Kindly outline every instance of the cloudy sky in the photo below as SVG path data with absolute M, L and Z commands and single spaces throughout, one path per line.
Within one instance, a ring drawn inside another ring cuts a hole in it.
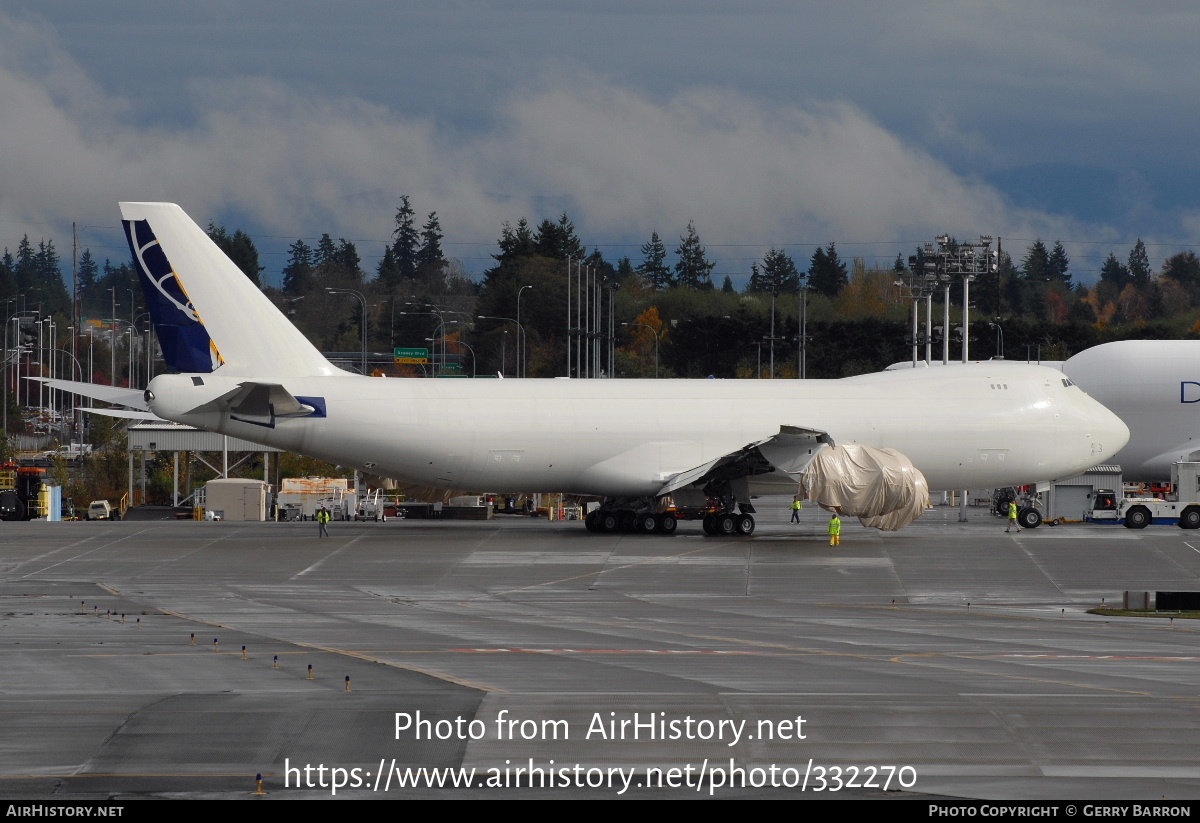
M 211 220 L 252 233 L 263 252 L 269 278 L 277 278 L 288 242 L 327 233 L 356 241 L 369 269 L 388 240 L 398 197 L 407 193 L 420 216 L 437 210 L 450 253 L 476 272 L 485 266 L 504 222 L 570 214 L 585 244 L 640 261 L 639 247 L 657 230 L 672 249 L 691 219 L 722 274 L 741 280 L 768 246 L 785 247 L 801 262 L 820 244 L 836 241 L 843 255 L 886 261 L 939 233 L 999 235 L 1018 259 L 1032 238 L 1065 242 L 1077 276 L 1091 280 L 1110 249 L 1123 259 L 1138 236 L 1147 240 L 1153 261 L 1200 243 L 1200 160 L 1196 157 L 1200 15 L 1192 2 L 836 2 L 550 2 L 197 2 L 0 0 L 0 243 L 14 248 L 22 234 L 52 238 L 68 254 L 72 220 L 97 257 L 125 260 L 117 200 L 177 201 L 202 225 Z

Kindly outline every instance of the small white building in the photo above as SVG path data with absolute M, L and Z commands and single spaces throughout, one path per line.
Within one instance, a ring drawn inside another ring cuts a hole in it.
M 263 521 L 267 519 L 270 491 L 269 485 L 263 481 L 237 478 L 210 480 L 205 487 L 205 511 L 223 520 L 236 521 Z

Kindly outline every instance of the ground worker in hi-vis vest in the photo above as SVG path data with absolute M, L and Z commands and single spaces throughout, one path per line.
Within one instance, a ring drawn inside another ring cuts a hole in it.
M 1018 507 L 1016 501 L 1009 501 L 1007 509 L 1008 521 L 1008 526 L 1005 533 L 1009 533 L 1012 527 L 1016 526 L 1017 530 L 1020 531 L 1020 526 L 1018 520 Z
M 799 514 L 802 509 L 802 505 L 799 495 L 793 497 L 794 498 L 791 504 L 791 523 L 800 523 Z
M 836 513 L 832 513 L 828 526 L 828 533 L 830 536 L 830 546 L 840 546 L 840 535 L 842 522 Z

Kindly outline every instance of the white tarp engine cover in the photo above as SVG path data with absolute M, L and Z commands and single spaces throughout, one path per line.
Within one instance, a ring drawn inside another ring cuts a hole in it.
M 818 453 L 804 472 L 802 484 L 808 498 L 824 508 L 836 511 L 840 514 L 857 516 L 863 525 L 895 532 L 920 516 L 929 503 L 928 485 L 922 473 L 901 453 L 893 449 L 852 444 L 827 447 Z

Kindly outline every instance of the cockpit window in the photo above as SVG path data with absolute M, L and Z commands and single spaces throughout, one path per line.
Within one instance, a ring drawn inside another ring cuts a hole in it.
M 1070 387 L 1074 385 L 1072 381 L 1069 379 L 1065 378 L 1061 380 L 1064 387 Z

